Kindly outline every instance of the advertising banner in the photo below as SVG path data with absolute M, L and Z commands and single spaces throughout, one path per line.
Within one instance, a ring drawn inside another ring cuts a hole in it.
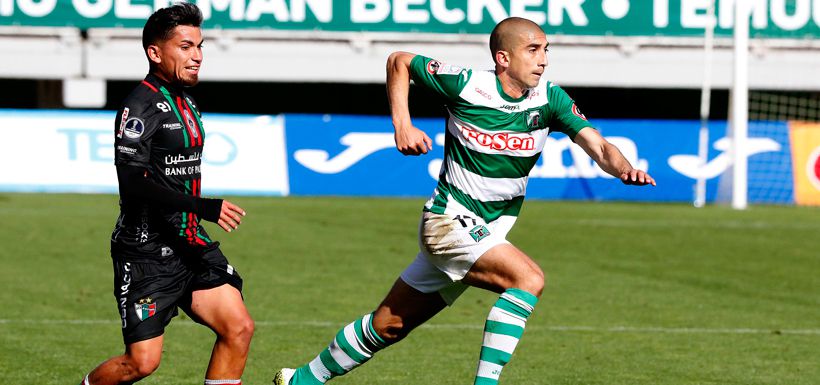
M 725 122 L 712 122 L 708 161 L 703 165 L 697 156 L 699 121 L 625 120 L 596 119 L 591 122 L 607 140 L 616 145 L 634 166 L 648 171 L 659 182 L 657 187 L 625 186 L 599 168 L 584 151 L 563 134 L 554 133 L 550 135 L 540 159 L 530 174 L 526 197 L 538 199 L 572 199 L 687 202 L 693 199 L 695 181 L 700 176 L 707 180 L 707 201 L 714 203 L 721 177 L 728 176 L 731 160 Z M 391 119 L 386 117 L 324 116 L 320 115 L 286 115 L 286 132 L 291 193 L 313 195 L 401 196 L 430 196 L 435 186 L 442 161 L 444 140 L 444 119 L 414 119 L 413 123 L 434 140 L 432 151 L 422 156 L 404 156 L 395 149 Z M 791 160 L 787 123 L 763 124 L 752 122 L 747 149 L 750 170 L 749 199 L 752 203 L 793 203 L 791 171 L 781 172 L 783 168 L 790 168 Z
M 205 114 L 204 121 L 207 140 L 203 157 L 203 195 L 314 195 L 427 197 L 433 193 L 443 159 L 444 118 L 417 118 L 412 121 L 433 139 L 432 151 L 422 156 L 404 156 L 395 149 L 391 119 L 385 116 L 315 115 L 253 116 Z M 527 197 L 533 199 L 603 200 L 674 202 L 692 202 L 695 180 L 702 176 L 707 182 L 707 202 L 715 202 L 731 178 L 730 140 L 726 135 L 726 122 L 711 122 L 708 159 L 704 163 L 697 157 L 699 121 L 594 119 L 590 122 L 607 140 L 616 145 L 634 166 L 648 171 L 659 182 L 656 187 L 626 186 L 600 169 L 584 151 L 563 134 L 553 133 L 547 138 L 545 148 L 528 178 Z M 115 169 L 113 165 L 113 112 L 87 112 L 0 110 L 0 191 L 23 192 L 117 192 Z M 790 122 L 750 122 L 746 152 L 749 167 L 748 198 L 752 204 L 818 204 L 820 199 L 820 131 L 819 125 Z
M 118 187 L 113 159 L 114 121 L 115 113 L 111 111 L 87 111 L 81 112 L 0 110 L 0 191 L 41 192 L 96 192 L 117 193 Z M 203 157 L 203 195 L 243 194 L 256 195 L 286 195 L 288 191 L 282 121 L 281 117 L 212 115 L 206 114 L 203 119 L 207 139 Z
M 641 36 L 664 37 L 702 36 L 708 21 L 706 14 L 709 1 L 697 0 L 359 0 L 344 1 L 322 0 L 196 0 L 206 19 L 206 28 L 237 29 L 261 29 L 344 32 L 348 31 L 488 34 L 496 23 L 509 16 L 525 17 L 541 25 L 550 34 L 609 36 Z M 82 28 L 141 28 L 152 11 L 169 5 L 169 0 L 0 0 L 0 25 L 45 26 L 72 26 Z M 751 33 L 752 37 L 804 39 L 820 37 L 820 0 L 750 0 Z M 718 21 L 716 36 L 731 36 L 735 0 L 718 0 L 716 10 Z
M 791 140 L 793 151 L 793 169 L 795 192 L 795 203 L 802 205 L 820 205 L 820 124 L 816 123 L 795 122 L 791 122 L 790 126 Z

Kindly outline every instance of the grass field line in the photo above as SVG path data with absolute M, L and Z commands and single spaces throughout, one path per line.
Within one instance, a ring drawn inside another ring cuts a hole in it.
M 529 325 L 526 330 L 540 330 L 560 332 L 626 333 L 653 334 L 651 333 L 666 334 L 773 334 L 796 335 L 820 335 L 820 329 L 767 329 L 745 328 L 702 328 L 698 327 L 690 328 L 657 327 L 647 326 L 643 327 L 623 326 L 600 327 L 590 326 L 562 326 L 558 325 L 552 326 Z M 118 320 L 104 320 L 84 319 L 64 320 L 32 319 L 0 319 L 0 325 L 8 324 L 37 325 L 85 325 L 118 324 Z M 306 327 L 331 328 L 344 326 L 342 322 L 319 321 L 274 321 L 256 320 L 255 325 L 265 327 L 273 326 L 292 327 Z M 440 324 L 432 323 L 423 325 L 419 328 L 428 329 L 479 330 L 484 328 L 483 324 Z M 191 320 L 176 320 L 173 324 L 188 325 L 197 325 Z

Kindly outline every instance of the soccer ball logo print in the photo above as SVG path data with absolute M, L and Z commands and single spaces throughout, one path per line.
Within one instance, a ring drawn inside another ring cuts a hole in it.
M 820 147 L 816 147 L 810 154 L 806 163 L 806 174 L 809 180 L 814 188 L 820 191 Z

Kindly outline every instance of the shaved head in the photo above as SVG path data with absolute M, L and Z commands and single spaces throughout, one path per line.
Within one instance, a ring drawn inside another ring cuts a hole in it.
M 501 51 L 511 51 L 514 46 L 524 37 L 539 34 L 545 34 L 539 25 L 530 20 L 518 17 L 511 17 L 500 21 L 493 30 L 490 37 L 490 45 L 491 53 L 495 59 L 496 52 Z

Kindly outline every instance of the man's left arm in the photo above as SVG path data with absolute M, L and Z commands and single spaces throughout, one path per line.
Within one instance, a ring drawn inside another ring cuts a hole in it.
M 617 147 L 610 143 L 596 130 L 590 127 L 587 127 L 580 130 L 574 139 L 575 143 L 579 145 L 604 171 L 611 175 L 620 179 L 624 184 L 641 186 L 646 185 L 656 185 L 655 181 L 649 174 L 642 170 L 635 169 L 623 155 Z

